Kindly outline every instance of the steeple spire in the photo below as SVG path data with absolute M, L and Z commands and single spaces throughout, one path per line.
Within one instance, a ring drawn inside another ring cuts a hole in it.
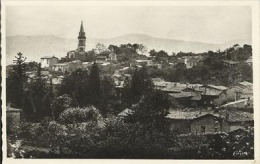
M 78 51 L 81 52 L 85 52 L 86 40 L 86 38 L 83 25 L 83 21 L 81 21 L 80 32 L 79 31 L 78 42 L 79 40 L 78 45 Z
M 81 33 L 84 32 L 83 21 L 81 21 L 81 25 L 80 30 Z

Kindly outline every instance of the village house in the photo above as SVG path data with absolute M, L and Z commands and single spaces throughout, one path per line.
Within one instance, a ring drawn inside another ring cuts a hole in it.
M 31 81 L 36 80 L 37 76 L 37 71 L 27 71 L 26 74 L 27 78 L 27 82 L 33 82 Z M 42 70 L 41 73 L 41 77 L 44 79 L 48 79 L 51 75 L 50 71 L 48 70 Z
M 65 73 L 66 72 L 70 72 L 74 71 L 79 68 L 82 68 L 82 62 L 80 60 L 76 60 L 71 62 L 58 63 L 53 65 L 52 68 L 53 71 L 61 72 Z
M 152 82 L 155 84 L 159 82 L 165 82 L 165 81 L 162 77 L 159 77 L 155 78 L 151 78 Z
M 178 64 L 179 63 L 183 63 L 186 67 L 188 69 L 192 68 L 192 67 L 197 65 L 202 61 L 202 57 L 200 56 L 184 56 L 182 57 L 177 59 L 176 63 L 174 65 Z
M 121 74 L 125 74 L 130 68 L 131 67 L 122 67 L 124 68 L 119 67 L 121 68 L 116 70 L 116 71 Z
M 130 67 L 141 66 L 149 66 L 153 64 L 153 61 L 151 60 L 135 60 L 130 63 Z
M 197 65 L 198 65 L 201 60 L 201 58 L 199 57 L 193 57 L 189 59 L 186 60 L 188 61 L 185 61 L 186 68 L 189 69 Z
M 206 106 L 208 105 L 203 105 L 201 95 L 203 91 L 202 86 L 203 85 L 197 84 L 186 84 L 174 82 L 165 82 L 163 79 L 159 78 L 154 78 L 152 79 L 154 86 L 155 84 L 155 89 L 159 90 L 165 93 L 168 93 L 169 97 L 170 100 L 176 102 L 180 105 L 186 106 L 187 107 L 202 106 Z
M 99 67 L 101 72 L 104 74 L 113 74 L 115 70 L 115 65 L 111 63 L 107 62 L 102 63 L 98 64 Z
M 252 85 L 254 84 L 247 82 L 240 82 L 238 85 L 234 86 L 228 88 L 227 93 L 227 100 L 236 101 L 244 99 L 245 100 L 246 98 L 247 104 L 248 106 L 252 106 L 253 104 L 253 87 Z
M 41 63 L 40 61 L 41 65 L 41 68 L 52 68 L 53 65 L 58 63 L 58 58 L 54 56 L 43 56 L 45 57 L 41 57 Z
M 182 57 L 183 58 L 177 58 L 177 60 L 174 65 L 180 64 L 184 64 L 185 66 L 185 64 L 187 60 L 188 59 L 186 59 Z
M 184 56 L 179 59 L 184 59 L 183 60 L 183 62 L 186 66 L 188 60 L 192 58 L 194 56 Z M 180 60 L 180 61 L 181 61 L 182 60 Z
M 186 133 L 190 133 L 191 130 L 190 123 L 192 119 L 196 118 L 197 115 L 193 112 L 189 112 L 180 110 L 172 110 L 166 117 L 166 118 L 170 124 L 170 130 L 175 131 L 179 133 L 185 134 Z
M 101 64 L 107 62 L 107 58 L 104 56 L 97 56 L 95 60 L 95 61 L 97 64 Z
M 227 111 L 225 110 L 217 112 L 212 111 L 201 110 L 203 109 L 197 110 L 184 110 L 176 110 L 172 109 L 168 115 L 166 117 L 170 123 L 171 124 L 170 129 L 174 131 L 177 131 L 181 133 L 204 134 L 209 134 L 213 133 L 226 132 L 226 133 L 239 129 L 244 129 L 248 127 L 249 126 L 253 126 L 253 114 L 248 112 L 234 111 Z
M 195 93 L 191 92 L 181 92 L 179 93 L 170 93 L 169 95 L 169 99 L 178 102 L 178 104 L 185 106 L 191 106 L 192 104 L 191 98 L 195 96 Z
M 145 55 L 137 54 L 132 54 L 134 59 L 139 60 L 152 60 L 150 59 Z
M 242 88 L 247 88 L 252 89 L 253 87 L 253 83 L 248 82 L 246 81 L 242 81 L 244 82 L 240 82 L 239 81 L 238 86 Z
M 249 100 L 247 99 L 241 99 L 236 101 L 230 102 L 221 106 L 220 107 L 220 108 L 223 107 L 240 108 L 244 108 L 248 106 L 249 102 Z
M 67 71 L 69 71 L 69 62 L 64 62 L 66 63 L 59 63 L 55 64 L 52 66 L 52 70 L 59 72 L 63 72 L 63 73 Z
M 250 66 L 252 66 L 252 56 L 251 56 L 244 62 Z
M 121 112 L 117 115 L 118 117 L 123 118 L 133 114 L 134 112 L 134 111 L 128 108 L 127 108 Z
M 116 96 L 119 100 L 120 102 L 121 100 L 123 91 L 125 82 L 120 80 L 119 81 L 115 81 L 115 84 Z
M 77 70 L 75 69 L 82 68 L 82 62 L 80 60 L 76 60 L 69 63 L 69 72 L 70 72 Z
M 244 99 L 248 99 L 250 104 L 254 103 L 253 102 L 253 83 L 248 82 L 246 81 L 242 81 L 244 82 L 239 82 L 236 87 L 237 89 L 238 87 L 236 95 L 237 97 L 237 99 L 235 100 Z
M 82 64 L 82 68 L 87 69 L 92 66 L 94 62 L 83 62 Z
M 19 109 L 11 107 L 10 106 L 9 102 L 6 109 L 7 121 L 9 123 L 15 125 L 15 124 L 19 124 L 21 119 L 21 115 L 22 109 Z
M 227 101 L 236 101 L 240 99 L 241 99 L 242 91 L 243 89 L 240 87 L 235 85 L 233 86 L 228 87 L 227 92 Z
M 117 54 L 114 53 L 114 52 L 110 52 L 112 53 L 109 53 L 109 60 L 112 61 L 117 61 Z
M 176 82 L 172 82 L 164 81 L 163 79 L 159 78 L 152 78 L 152 81 L 155 87 L 155 89 L 159 90 L 166 93 L 181 93 L 183 89 L 187 88 L 188 84 L 185 84 Z
M 203 87 L 202 89 L 203 85 L 201 84 L 188 84 L 186 90 L 187 88 L 187 91 L 201 92 L 203 92 Z
M 229 128 L 230 129 L 228 124 L 227 121 L 223 121 L 225 120 L 217 115 L 219 114 L 208 113 L 210 114 L 206 114 L 195 118 L 191 121 L 190 127 L 191 125 L 191 130 L 190 132 L 194 134 L 205 134 L 214 133 L 225 132 L 229 132 Z
M 166 81 L 162 78 L 152 78 L 152 80 L 151 78 L 152 82 L 154 85 L 156 89 L 162 89 L 166 87 L 167 85 Z
M 102 53 L 97 55 L 96 60 L 96 62 L 101 61 L 105 62 L 106 61 L 117 61 L 117 55 L 115 53 L 111 52 L 104 52 Z
M 157 63 L 153 63 L 149 65 L 148 66 L 148 67 L 160 69 L 163 67 L 163 64 Z
M 243 90 L 242 88 L 242 92 L 240 98 L 241 99 L 248 99 L 249 103 L 249 104 L 253 105 L 253 89 L 248 88 L 244 88 Z
M 161 91 L 165 92 L 166 93 L 181 93 L 183 89 L 187 88 L 187 84 L 180 83 L 176 82 L 166 82 L 165 85 L 166 83 L 166 87 L 161 89 Z
M 222 60 L 223 65 L 229 67 L 233 67 L 239 65 L 239 62 L 234 61 L 230 60 Z
M 196 106 L 213 107 L 222 105 L 227 102 L 227 88 L 223 86 L 207 85 L 197 84 L 193 84 L 173 82 L 167 82 L 160 78 L 152 78 L 152 81 L 156 89 L 169 94 L 169 99 L 174 99 L 181 104 L 188 107 Z
M 125 81 L 127 81 L 131 79 L 131 75 L 129 74 L 120 74 L 117 72 L 113 74 L 112 77 L 112 78 L 114 81 L 116 93 L 116 97 L 121 101 L 121 97 L 124 89 L 125 87 Z
M 203 90 L 204 90 L 201 96 L 201 100 L 205 106 L 219 106 L 225 103 L 226 103 L 227 99 L 227 88 L 223 86 L 208 85 L 204 85 L 203 87 L 202 85 Z
M 52 84 L 53 86 L 60 85 L 62 81 L 64 78 L 64 76 L 60 75 L 62 76 L 50 77 L 50 80 L 47 81 L 47 84 L 50 84 L 50 81 L 52 81 Z

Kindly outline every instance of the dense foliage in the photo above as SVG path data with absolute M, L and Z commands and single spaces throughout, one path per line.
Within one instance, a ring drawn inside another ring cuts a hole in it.
M 23 123 L 21 127 L 13 131 L 18 136 L 17 139 L 22 139 L 20 147 L 16 149 L 16 151 L 26 149 L 26 146 L 38 147 L 44 149 L 48 149 L 48 152 L 35 153 L 38 151 L 37 150 L 23 151 L 23 157 L 42 158 L 114 158 L 137 159 L 251 159 L 254 157 L 253 140 L 253 130 L 235 133 L 237 132 L 225 134 L 199 135 L 178 135 L 171 132 L 165 133 L 156 129 L 147 128 L 145 125 L 138 123 L 127 123 L 121 119 L 109 118 L 101 126 L 93 121 L 93 124 L 67 124 L 63 125 L 46 119 L 40 123 L 34 124 Z M 21 157 L 18 152 L 15 157 Z
M 96 121 L 102 117 L 100 113 L 95 107 L 91 106 L 90 107 L 80 108 L 71 108 L 67 109 L 60 114 L 59 117 L 58 121 L 64 124 L 72 124 L 92 121 Z
M 160 69 L 150 68 L 148 69 L 150 77 L 163 77 L 166 81 L 181 82 L 193 83 L 206 84 L 213 84 L 218 85 L 229 86 L 237 83 L 241 81 L 247 81 L 252 82 L 253 80 L 252 66 L 247 64 L 242 61 L 240 64 L 230 67 L 224 65 L 222 61 L 226 56 L 221 56 L 221 54 L 212 54 L 212 56 L 205 57 L 202 64 L 197 65 L 189 69 L 186 68 L 184 64 L 178 64 L 173 67 L 168 67 Z

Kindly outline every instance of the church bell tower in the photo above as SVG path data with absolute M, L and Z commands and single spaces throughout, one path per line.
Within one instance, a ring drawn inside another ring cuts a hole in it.
M 79 31 L 78 42 L 78 50 L 77 48 L 78 52 L 85 52 L 86 44 L 86 38 L 83 25 L 83 21 L 81 21 L 80 32 Z

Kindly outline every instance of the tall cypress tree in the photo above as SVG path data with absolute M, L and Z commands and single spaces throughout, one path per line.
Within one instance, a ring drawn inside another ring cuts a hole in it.
M 40 63 L 38 66 L 37 73 L 35 79 L 33 79 L 31 84 L 30 87 L 30 102 L 33 110 L 33 114 L 31 115 L 36 122 L 46 116 L 50 116 L 51 114 L 50 110 L 50 106 L 49 102 L 47 98 L 48 95 L 47 94 L 48 92 L 46 83 L 45 79 L 43 79 L 41 71 L 41 67 Z
M 100 107 L 101 103 L 102 103 L 101 92 L 100 81 L 100 77 L 99 73 L 100 71 L 97 64 L 94 61 L 94 64 L 92 66 L 89 78 L 89 96 L 90 104 L 95 105 L 95 106 Z
M 7 101 L 11 102 L 12 106 L 19 108 L 23 108 L 24 106 L 24 97 L 25 93 L 24 84 L 25 84 L 27 80 L 26 71 L 25 73 L 26 68 L 26 64 L 25 63 L 26 59 L 20 51 L 15 58 L 17 59 L 15 60 L 14 61 L 14 65 L 12 65 L 12 68 L 9 75 L 7 79 Z
M 146 66 L 142 68 L 140 69 L 136 68 L 135 72 L 133 73 L 132 78 L 130 81 L 131 82 L 127 84 L 125 88 L 126 89 L 125 94 L 125 100 L 127 101 L 126 104 L 131 105 L 131 104 L 139 102 L 140 98 L 146 94 L 148 94 L 152 91 L 154 87 L 150 78 L 149 77 Z

